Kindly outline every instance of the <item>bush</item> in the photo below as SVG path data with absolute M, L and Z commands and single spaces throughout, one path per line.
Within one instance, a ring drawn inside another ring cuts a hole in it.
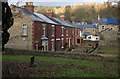
M 75 49 L 75 47 L 73 46 L 71 46 L 70 49 Z
M 66 41 L 64 45 L 65 49 L 68 47 L 68 43 Z

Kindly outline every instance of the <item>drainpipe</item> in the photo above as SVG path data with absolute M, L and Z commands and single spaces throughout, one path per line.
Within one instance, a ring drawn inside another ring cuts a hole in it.
M 55 47 L 54 45 L 55 48 L 55 52 L 56 50 L 56 24 L 55 26 L 55 34 L 54 32 L 55 36 Z

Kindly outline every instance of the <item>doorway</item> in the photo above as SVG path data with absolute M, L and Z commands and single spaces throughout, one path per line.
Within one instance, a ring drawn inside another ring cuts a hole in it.
M 48 51 L 48 40 L 42 40 L 42 51 Z

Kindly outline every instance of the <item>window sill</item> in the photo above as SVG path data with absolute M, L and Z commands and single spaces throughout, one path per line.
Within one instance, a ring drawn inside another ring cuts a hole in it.
M 54 35 L 51 36 L 54 37 Z
M 60 48 L 65 48 L 63 47 L 62 47 Z
M 27 37 L 29 35 L 21 35 L 21 37 Z

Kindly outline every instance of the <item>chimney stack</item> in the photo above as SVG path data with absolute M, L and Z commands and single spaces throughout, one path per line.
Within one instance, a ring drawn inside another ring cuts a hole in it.
M 51 16 L 52 18 L 53 15 L 52 10 L 48 10 L 46 14 L 47 16 Z
M 24 7 L 25 9 L 30 11 L 34 12 L 34 7 L 33 2 L 26 2 L 26 5 Z
M 64 21 L 64 15 L 62 15 L 58 18 Z

